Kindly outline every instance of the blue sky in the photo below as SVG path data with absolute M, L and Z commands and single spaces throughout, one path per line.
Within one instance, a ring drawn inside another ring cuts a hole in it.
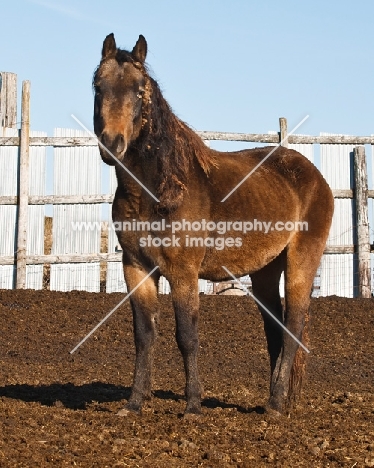
M 369 0 L 342 1 L 263 1 L 242 0 L 218 1 L 193 0 L 187 1 L 145 0 L 141 2 L 120 0 L 15 0 L 2 5 L 0 70 L 18 73 L 20 90 L 22 80 L 29 79 L 31 83 L 31 126 L 33 130 L 44 130 L 51 136 L 54 127 L 79 128 L 69 115 L 74 114 L 91 129 L 93 100 L 91 85 L 92 74 L 100 59 L 102 41 L 108 33 L 114 32 L 118 45 L 128 49 L 132 48 L 140 33 L 146 37 L 149 49 L 147 61 L 176 114 L 197 130 L 261 133 L 278 129 L 278 117 L 288 117 L 289 129 L 294 126 L 308 113 L 310 117 L 298 132 L 318 135 L 320 131 L 361 135 L 374 134 L 373 116 L 374 36 L 374 2 Z

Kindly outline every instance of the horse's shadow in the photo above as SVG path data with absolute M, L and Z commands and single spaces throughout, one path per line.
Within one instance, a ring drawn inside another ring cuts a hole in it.
M 72 383 L 56 383 L 48 385 L 33 385 L 23 384 L 7 385 L 0 387 L 0 397 L 15 399 L 27 402 L 38 402 L 43 405 L 48 406 L 61 406 L 75 410 L 85 410 L 90 403 L 102 403 L 120 401 L 129 399 L 131 392 L 131 387 L 127 387 L 99 382 L 94 382 L 81 385 L 76 385 Z M 231 408 L 243 413 L 250 413 L 255 412 L 262 415 L 266 410 L 259 406 L 248 408 L 239 405 L 227 403 L 213 397 L 202 399 L 202 406 L 210 409 L 219 408 L 226 409 Z M 176 401 L 185 400 L 185 397 L 172 391 L 156 390 L 152 393 L 154 398 L 164 400 L 171 400 Z M 99 406 L 98 410 L 105 411 L 111 411 Z
M 223 402 L 216 398 L 213 397 L 209 398 L 204 398 L 201 405 L 211 409 L 217 408 L 228 409 L 234 409 L 241 413 L 252 413 L 263 414 L 266 412 L 265 408 L 261 406 L 249 407 L 244 407 L 240 405 L 229 403 Z
M 118 401 L 129 398 L 132 388 L 98 382 L 94 382 L 81 385 L 77 385 L 72 383 L 55 383 L 48 385 L 30 385 L 26 384 L 6 385 L 0 388 L 0 397 L 4 397 L 21 400 L 25 402 L 38 402 L 46 406 L 63 406 L 70 409 L 77 410 L 83 410 L 87 408 L 87 405 L 94 402 L 101 403 Z
M 222 401 L 214 397 L 210 397 L 208 398 L 203 398 L 202 403 L 202 407 L 205 407 L 211 409 L 219 408 L 224 409 L 234 409 L 241 413 L 251 413 L 255 412 L 259 414 L 265 413 L 265 408 L 260 406 L 246 408 L 240 405 L 228 403 Z M 177 394 L 171 391 L 157 390 L 153 392 L 153 397 L 165 400 L 167 399 L 177 401 L 181 400 L 185 400 L 185 395 Z

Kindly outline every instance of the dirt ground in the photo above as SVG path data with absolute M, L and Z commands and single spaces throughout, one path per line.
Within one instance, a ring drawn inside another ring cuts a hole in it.
M 64 293 L 45 291 L 4 291 L 0 292 L 0 413 L 0 467 L 150 467 L 154 468 L 185 467 L 374 467 L 374 461 L 374 332 L 374 301 L 337 298 L 313 299 L 312 305 L 311 350 L 303 396 L 292 416 L 275 419 L 262 410 L 268 395 L 269 369 L 261 318 L 253 302 L 247 297 L 201 296 L 200 343 L 200 373 L 204 386 L 203 415 L 195 421 L 183 419 L 184 400 L 183 395 L 184 379 L 182 362 L 174 338 L 174 321 L 169 296 L 163 296 L 155 360 L 154 395 L 141 416 L 117 417 L 116 412 L 124 406 L 131 388 L 134 356 L 131 313 L 127 302 L 72 356 L 69 352 L 124 296 L 120 294 Z

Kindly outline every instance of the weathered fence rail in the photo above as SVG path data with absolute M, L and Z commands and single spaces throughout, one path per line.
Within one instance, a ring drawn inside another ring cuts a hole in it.
M 2 147 L 19 147 L 19 162 L 18 191 L 17 195 L 0 195 L 0 206 L 17 205 L 17 234 L 15 255 L 0 255 L 0 265 L 16 265 L 16 288 L 26 288 L 26 265 L 45 265 L 78 263 L 121 262 L 120 252 L 46 255 L 40 254 L 27 254 L 28 207 L 40 205 L 92 205 L 113 202 L 113 194 L 51 195 L 32 195 L 29 190 L 29 154 L 32 147 L 51 146 L 55 148 L 80 148 L 97 147 L 97 139 L 90 137 L 56 137 L 30 136 L 29 104 L 30 100 L 30 82 L 23 82 L 22 93 L 22 109 L 21 126 L 17 136 L 9 136 L 5 130 L 8 126 L 14 128 L 16 118 L 14 103 L 16 96 L 14 89 L 14 78 L 12 74 L 0 73 L 0 136 L 0 152 Z M 320 135 L 321 136 L 287 135 L 287 120 L 281 117 L 279 132 L 266 134 L 251 134 L 203 131 L 198 134 L 205 140 L 218 140 L 254 143 L 293 145 L 353 145 L 353 172 L 354 186 L 350 188 L 333 188 L 334 197 L 338 200 L 351 200 L 355 210 L 354 217 L 356 221 L 352 227 L 354 231 L 352 245 L 327 245 L 325 253 L 333 255 L 340 254 L 357 256 L 358 267 L 357 268 L 358 280 L 356 296 L 371 297 L 371 249 L 369 232 L 368 199 L 374 199 L 374 190 L 369 190 L 365 150 L 364 145 L 374 145 L 374 136 Z
M 327 136 L 289 135 L 287 138 L 289 144 L 341 144 L 364 145 L 369 144 L 374 146 L 374 136 L 359 136 L 341 135 Z M 282 140 L 278 134 L 259 134 L 243 133 L 221 132 L 198 131 L 196 132 L 203 140 L 220 141 L 229 141 L 254 143 L 277 144 Z M 97 140 L 92 137 L 30 137 L 29 146 L 51 146 L 55 147 L 84 146 L 97 146 Z M 20 137 L 16 136 L 10 137 L 2 137 L 0 146 L 19 146 Z

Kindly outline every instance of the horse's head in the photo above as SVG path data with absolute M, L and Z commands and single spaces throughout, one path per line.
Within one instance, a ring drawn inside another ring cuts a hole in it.
M 100 148 L 101 157 L 107 164 L 114 165 L 117 160 L 122 161 L 129 145 L 137 139 L 141 131 L 143 123 L 143 110 L 147 96 L 148 83 L 146 74 L 144 70 L 144 63 L 147 51 L 147 44 L 145 39 L 141 34 L 131 53 L 117 48 L 113 33 L 105 38 L 103 45 L 101 62 L 94 75 L 93 84 L 95 92 L 94 111 L 94 130 L 101 143 Z

